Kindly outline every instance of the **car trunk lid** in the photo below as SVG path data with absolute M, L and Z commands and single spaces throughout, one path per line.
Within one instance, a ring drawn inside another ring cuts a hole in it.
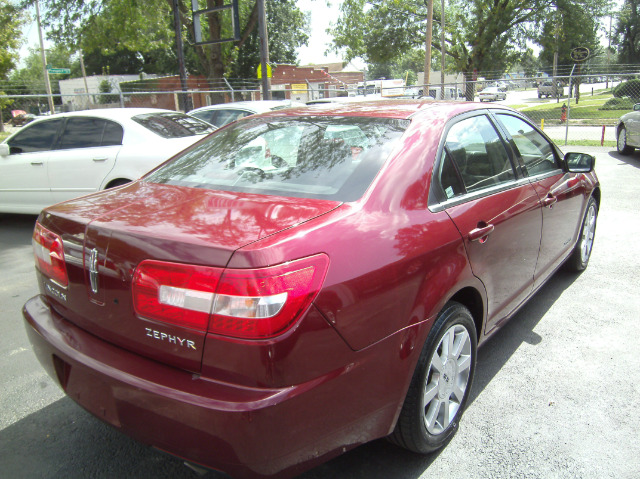
M 137 265 L 145 259 L 224 268 L 235 250 L 285 229 L 293 227 L 335 209 L 341 203 L 330 201 L 266 196 L 136 182 L 116 191 L 109 191 L 60 204 L 45 211 L 40 219 L 43 225 L 62 237 L 70 286 L 56 295 L 57 286 L 43 277 L 43 289 L 58 312 L 78 326 L 114 344 L 166 363 L 196 372 L 200 369 L 205 332 L 139 317 L 134 310 L 131 291 L 132 280 Z

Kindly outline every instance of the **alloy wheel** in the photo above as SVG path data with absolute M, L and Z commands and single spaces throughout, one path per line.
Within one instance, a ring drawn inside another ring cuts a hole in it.
M 619 133 L 618 136 L 617 143 L 618 151 L 621 152 L 626 149 L 626 129 L 622 128 Z
M 594 240 L 597 213 L 595 203 L 590 203 L 584 220 L 580 242 L 581 259 L 584 264 L 589 260 Z
M 426 429 L 430 434 L 437 435 L 446 430 L 456 416 L 468 387 L 472 361 L 472 348 L 470 336 L 466 328 L 459 323 L 449 328 L 442 337 L 433 355 L 426 375 L 423 399 L 423 418 Z

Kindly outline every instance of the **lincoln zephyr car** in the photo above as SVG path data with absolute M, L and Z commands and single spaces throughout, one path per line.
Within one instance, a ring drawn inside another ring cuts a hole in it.
M 38 216 L 33 243 L 40 294 L 27 302 L 23 310 L 30 342 L 43 366 L 73 400 L 102 420 L 138 440 L 194 463 L 238 477 L 290 477 L 368 441 L 384 437 L 412 451 L 426 454 L 445 445 L 457 429 L 473 382 L 477 347 L 503 325 L 562 264 L 578 272 L 588 266 L 601 196 L 592 155 L 562 152 L 528 120 L 511 109 L 472 103 L 404 100 L 322 105 L 261 114 L 227 125 L 133 183 L 47 208 Z

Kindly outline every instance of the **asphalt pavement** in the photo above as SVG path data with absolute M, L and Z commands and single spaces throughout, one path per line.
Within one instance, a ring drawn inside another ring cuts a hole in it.
M 640 477 L 640 415 L 638 411 L 640 392 L 640 357 L 638 343 L 640 336 L 640 303 L 638 296 L 640 261 L 635 243 L 640 236 L 640 153 L 625 158 L 606 148 L 570 147 L 597 155 L 596 169 L 602 184 L 602 203 L 590 266 L 580 276 L 559 271 L 479 353 L 476 376 L 467 410 L 456 435 L 446 448 L 427 457 L 409 453 L 383 440 L 364 445 L 300 476 L 304 479 L 337 478 L 387 479 L 454 478 L 602 478 L 633 479 Z M 100 422 L 63 395 L 37 362 L 24 332 L 21 310 L 23 303 L 37 292 L 30 241 L 35 216 L 0 215 L 0 434 L 0 476 L 7 478 L 197 478 L 196 474 L 182 465 L 181 461 L 144 446 Z M 226 476 L 211 471 L 204 477 L 218 479 Z

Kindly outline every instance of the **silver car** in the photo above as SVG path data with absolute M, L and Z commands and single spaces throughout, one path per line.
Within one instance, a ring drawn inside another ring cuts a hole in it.
M 633 108 L 633 111 L 626 114 L 621 117 L 616 131 L 617 141 L 617 151 L 623 155 L 629 155 L 633 152 L 635 148 L 640 148 L 640 103 L 636 103 Z
M 481 91 L 478 95 L 480 101 L 490 101 L 505 100 L 507 95 L 505 91 L 500 91 L 498 87 L 488 87 Z

